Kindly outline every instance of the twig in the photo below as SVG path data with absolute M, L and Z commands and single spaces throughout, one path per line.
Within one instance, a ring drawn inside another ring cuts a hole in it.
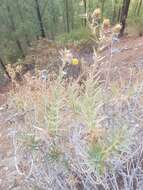
M 13 132 L 12 135 L 12 139 L 14 150 L 14 157 L 15 167 L 17 171 L 18 174 L 24 176 L 25 176 L 26 179 L 28 179 L 31 175 L 33 169 L 33 165 L 34 163 L 32 158 L 31 161 L 30 169 L 27 175 L 25 173 L 21 172 L 18 165 L 17 154 L 16 140 L 15 139 L 16 132 Z

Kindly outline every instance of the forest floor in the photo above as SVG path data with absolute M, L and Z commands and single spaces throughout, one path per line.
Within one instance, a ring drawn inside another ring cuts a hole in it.
M 0 190 L 23 190 L 27 188 L 22 185 L 22 177 L 18 175 L 15 169 L 14 160 L 14 156 L 11 134 L 12 123 L 9 123 L 9 118 L 13 110 L 9 110 L 5 104 L 7 95 L 10 89 L 9 84 L 5 87 L 0 87 Z M 143 76 L 141 71 L 143 71 L 143 37 L 125 37 L 119 41 L 112 50 L 112 69 L 111 70 L 114 81 L 122 81 L 122 83 L 127 82 L 130 80 L 136 80 L 137 77 L 139 80 L 143 80 Z M 46 63 L 46 59 L 47 53 L 48 51 L 46 46 L 41 49 L 40 48 L 38 53 L 38 48 L 34 54 L 38 56 L 37 62 L 44 59 Z M 81 52 L 81 57 L 86 57 L 87 61 L 88 60 L 92 59 L 91 55 L 87 47 L 83 47 L 77 51 Z M 52 49 L 51 63 L 53 58 L 55 59 L 54 55 L 58 55 L 58 49 L 53 46 Z M 104 60 L 105 64 L 109 57 L 109 51 L 108 49 L 104 51 L 103 56 L 105 56 Z M 27 59 L 31 60 L 29 52 Z M 118 71 L 114 77 L 115 70 Z M 57 62 L 58 58 L 54 61 Z M 30 51 L 35 51 L 34 49 Z M 42 46 L 44 45 L 39 45 Z M 74 49 L 75 52 L 75 48 Z

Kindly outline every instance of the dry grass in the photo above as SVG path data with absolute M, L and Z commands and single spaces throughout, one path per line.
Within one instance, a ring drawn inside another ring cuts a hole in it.
M 15 111 L 16 116 L 11 116 L 13 123 L 12 137 L 13 141 L 15 168 L 17 172 L 23 179 L 23 184 L 27 189 L 58 190 L 114 190 L 141 190 L 143 186 L 143 162 L 142 164 L 143 136 L 142 124 L 143 118 L 143 106 L 142 101 L 143 85 L 142 81 L 137 76 L 136 80 L 132 80 L 132 73 L 128 82 L 119 77 L 119 80 L 114 81 L 114 77 L 111 76 L 112 66 L 112 51 L 113 45 L 111 40 L 111 53 L 108 65 L 104 65 L 101 58 L 94 52 L 94 62 L 91 67 L 84 69 L 86 75 L 85 80 L 79 81 L 80 75 L 78 79 L 67 81 L 63 79 L 63 72 L 59 70 L 59 74 L 55 80 L 43 80 L 39 77 L 32 78 L 28 75 L 25 80 L 27 81 L 25 85 L 20 87 L 10 95 L 9 104 Z M 118 70 L 114 70 L 114 76 L 119 74 Z
M 90 69 L 90 74 L 84 84 L 84 89 L 75 81 L 66 85 L 60 76 L 54 81 L 42 81 L 38 78 L 35 79 L 27 78 L 28 83 L 12 94 L 10 100 L 12 107 L 15 107 L 15 112 L 19 115 L 21 119 L 14 118 L 15 122 L 13 126 L 13 146 L 15 154 L 15 164 L 17 171 L 23 178 L 24 182 L 29 188 L 46 189 L 104 189 L 141 189 L 143 181 L 142 176 L 142 127 L 142 117 L 143 111 L 141 102 L 142 84 L 135 86 L 132 84 L 126 91 L 125 86 L 122 86 L 122 90 L 115 85 L 110 83 L 111 89 L 105 88 L 103 83 L 99 85 L 100 81 L 95 79 L 94 73 Z

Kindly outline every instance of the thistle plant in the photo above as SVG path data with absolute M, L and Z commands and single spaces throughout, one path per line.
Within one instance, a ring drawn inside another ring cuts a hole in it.
M 137 80 L 137 84 L 135 86 L 130 79 L 130 84 L 126 90 L 126 83 L 121 88 L 114 82 L 109 81 L 107 86 L 112 88 L 104 88 L 104 84 L 100 76 L 102 72 L 100 67 L 95 67 L 102 59 L 94 47 L 94 58 L 95 64 L 85 69 L 86 78 L 79 84 L 79 77 L 73 80 L 65 81 L 63 70 L 66 64 L 70 65 L 74 68 L 82 63 L 71 51 L 67 50 L 61 51 L 61 57 L 63 64 L 60 69 L 59 74 L 54 80 L 50 80 L 48 76 L 44 81 L 39 77 L 31 78 L 27 76 L 28 83 L 10 96 L 10 103 L 15 111 L 15 115 L 11 117 L 13 122 L 12 128 L 17 132 L 12 136 L 15 162 L 15 168 L 17 172 L 23 179 L 23 183 L 29 188 L 49 189 L 62 190 L 81 189 L 90 190 L 97 189 L 110 190 L 114 189 L 133 190 L 137 189 L 141 190 L 143 182 L 142 159 L 143 142 L 142 119 L 143 110 L 141 96 L 143 89 L 142 82 Z M 102 37 L 103 33 L 99 31 L 110 27 L 110 23 L 108 19 L 104 19 L 103 23 L 99 22 L 101 12 L 98 8 L 92 15 L 91 22 L 99 42 L 102 42 Z M 118 34 L 121 25 L 117 25 L 112 29 L 114 34 Z M 101 27 L 96 27 L 96 21 Z
M 94 10 L 93 13 L 89 14 L 87 17 L 88 24 L 93 36 L 93 40 L 95 41 L 95 48 L 97 52 L 102 51 L 103 48 L 101 47 L 109 41 L 109 43 L 112 43 L 112 40 L 115 36 L 118 37 L 118 35 L 121 29 L 121 25 L 120 24 L 116 24 L 111 30 L 111 27 L 110 20 L 107 18 L 102 19 L 101 14 L 101 10 L 98 8 Z
M 23 122 L 19 122 L 19 118 L 15 117 L 13 127 L 17 132 L 14 137 L 15 163 L 18 174 L 26 178 L 25 182 L 27 186 L 37 186 L 44 189 L 78 189 L 77 187 L 84 189 L 112 189 L 133 189 L 135 183 L 138 187 L 134 189 L 141 189 L 141 184 L 143 180 L 137 176 L 142 176 L 141 163 L 142 139 L 142 131 L 139 125 L 137 127 L 130 122 L 134 117 L 135 113 L 138 117 L 137 107 L 141 111 L 142 106 L 133 105 L 131 100 L 135 98 L 135 93 L 130 94 L 125 108 L 125 99 L 119 98 L 123 95 L 123 91 L 118 91 L 117 104 L 115 99 L 117 94 L 115 93 L 110 94 L 108 91 L 104 92 L 97 76 L 92 68 L 88 77 L 84 82 L 83 90 L 76 80 L 71 83 L 65 85 L 61 75 L 54 81 L 49 81 L 47 87 L 41 85 L 41 80 L 36 78 L 34 82 L 29 83 L 26 88 L 21 87 L 17 93 L 12 95 L 10 103 L 14 98 L 14 105 L 19 98 L 22 103 L 21 108 L 24 104 L 24 109 Z M 21 110 L 15 106 L 17 115 L 21 114 Z M 131 115 L 128 110 L 134 109 L 134 113 Z M 139 182 L 133 182 L 137 178 Z M 26 160 L 23 159 L 26 155 Z

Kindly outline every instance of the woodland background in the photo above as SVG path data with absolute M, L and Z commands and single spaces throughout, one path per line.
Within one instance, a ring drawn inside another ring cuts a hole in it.
M 123 19 L 128 16 L 128 24 L 132 29 L 141 35 L 143 26 L 143 13 L 142 8 L 143 4 L 142 0 L 77 0 L 25 0 L 1 0 L 0 7 L 0 56 L 6 65 L 9 62 L 14 62 L 20 57 L 24 57 L 26 53 L 27 47 L 31 45 L 30 43 L 34 40 L 40 37 L 46 37 L 52 40 L 60 41 L 65 42 L 69 40 L 79 40 L 83 38 L 88 38 L 90 34 L 85 17 L 86 17 L 86 14 L 91 12 L 97 7 L 101 8 L 102 15 L 102 19 L 109 18 L 112 24 L 119 23 L 123 23 Z

